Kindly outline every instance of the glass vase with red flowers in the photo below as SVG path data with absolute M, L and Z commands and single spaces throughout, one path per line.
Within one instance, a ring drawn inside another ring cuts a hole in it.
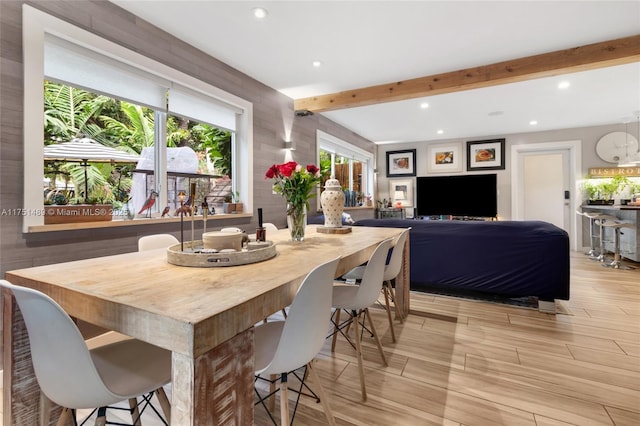
M 265 178 L 274 180 L 273 189 L 274 192 L 283 196 L 287 202 L 287 218 L 292 240 L 295 242 L 300 242 L 304 240 L 305 229 L 306 225 L 306 213 L 309 208 L 309 204 L 308 200 L 316 195 L 314 190 L 321 181 L 320 169 L 317 166 L 310 164 L 304 167 L 293 161 L 286 163 L 272 166 L 266 171 Z

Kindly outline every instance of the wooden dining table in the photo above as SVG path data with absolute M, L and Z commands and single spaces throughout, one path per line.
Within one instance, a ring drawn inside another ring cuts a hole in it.
M 9 271 L 4 276 L 13 284 L 34 288 L 51 296 L 71 317 L 151 343 L 172 352 L 171 425 L 176 426 L 253 425 L 253 400 L 254 358 L 253 325 L 290 304 L 304 276 L 318 265 L 341 255 L 337 277 L 366 261 L 380 241 L 398 236 L 402 228 L 353 227 L 352 232 L 344 234 L 319 233 L 315 226 L 309 225 L 303 243 L 291 243 L 287 229 L 269 233 L 267 239 L 276 242 L 277 255 L 269 260 L 240 266 L 202 268 L 178 266 L 168 263 L 166 249 L 129 253 Z M 31 364 L 25 325 L 9 290 L 4 290 L 4 425 L 30 425 L 45 424 L 59 416 L 60 406 L 45 410 Z M 405 259 L 405 267 L 396 281 L 397 301 L 405 315 L 409 309 L 408 263 Z M 405 258 L 409 255 L 407 241 Z

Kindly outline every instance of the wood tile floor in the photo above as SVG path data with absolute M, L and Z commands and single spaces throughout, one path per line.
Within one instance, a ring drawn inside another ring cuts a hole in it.
M 353 350 L 342 338 L 334 355 L 326 344 L 317 363 L 320 376 L 329 397 L 338 425 L 370 426 L 375 425 L 525 425 L 548 426 L 573 425 L 640 425 L 640 269 L 629 271 L 606 269 L 575 252 L 571 259 L 571 300 L 559 302 L 560 315 L 543 314 L 535 310 L 492 303 L 423 294 L 412 294 L 412 313 L 404 324 L 396 323 L 397 344 L 392 343 L 383 310 L 372 310 L 389 362 L 389 367 L 383 367 L 372 339 L 364 340 L 366 379 L 369 398 L 363 405 L 360 400 L 357 365 Z M 320 405 L 303 396 L 294 424 L 312 426 L 326 424 Z M 256 407 L 256 425 L 269 425 L 262 407 Z M 146 426 L 160 425 L 158 421 L 151 417 L 142 423 Z

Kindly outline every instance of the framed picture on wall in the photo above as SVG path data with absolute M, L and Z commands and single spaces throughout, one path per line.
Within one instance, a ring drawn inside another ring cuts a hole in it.
M 442 144 L 428 145 L 427 166 L 427 171 L 430 173 L 453 172 L 458 172 L 462 171 L 462 154 L 461 143 L 455 143 L 453 144 Z
M 386 152 L 387 171 L 386 176 L 389 177 L 395 177 L 416 176 L 416 149 L 410 149 L 412 150 L 390 151 Z
M 501 170 L 505 169 L 505 139 L 492 139 L 494 140 L 472 141 L 467 141 L 467 171 L 490 170 Z
M 402 208 L 413 207 L 413 180 L 409 179 L 405 180 L 396 179 L 392 179 L 389 183 L 390 187 L 390 193 L 389 197 L 392 203 L 392 207 L 396 207 L 399 202 Z

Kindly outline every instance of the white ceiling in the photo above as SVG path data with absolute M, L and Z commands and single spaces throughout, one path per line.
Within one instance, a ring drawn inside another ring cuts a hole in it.
M 441 73 L 633 35 L 640 33 L 640 1 L 303 1 L 230 1 L 110 0 L 125 9 L 267 85 L 295 99 Z M 469 91 L 322 113 L 330 119 L 377 143 L 426 141 L 487 136 L 617 123 L 640 113 L 640 61 L 632 64 Z M 256 20 L 251 10 L 258 6 L 266 8 L 269 14 L 265 20 Z M 557 83 L 566 80 L 572 84 L 568 89 L 558 90 Z M 312 66 L 314 59 L 323 62 L 319 69 Z M 427 109 L 419 108 L 422 102 L 430 103 Z M 538 120 L 536 127 L 529 124 L 530 120 Z

